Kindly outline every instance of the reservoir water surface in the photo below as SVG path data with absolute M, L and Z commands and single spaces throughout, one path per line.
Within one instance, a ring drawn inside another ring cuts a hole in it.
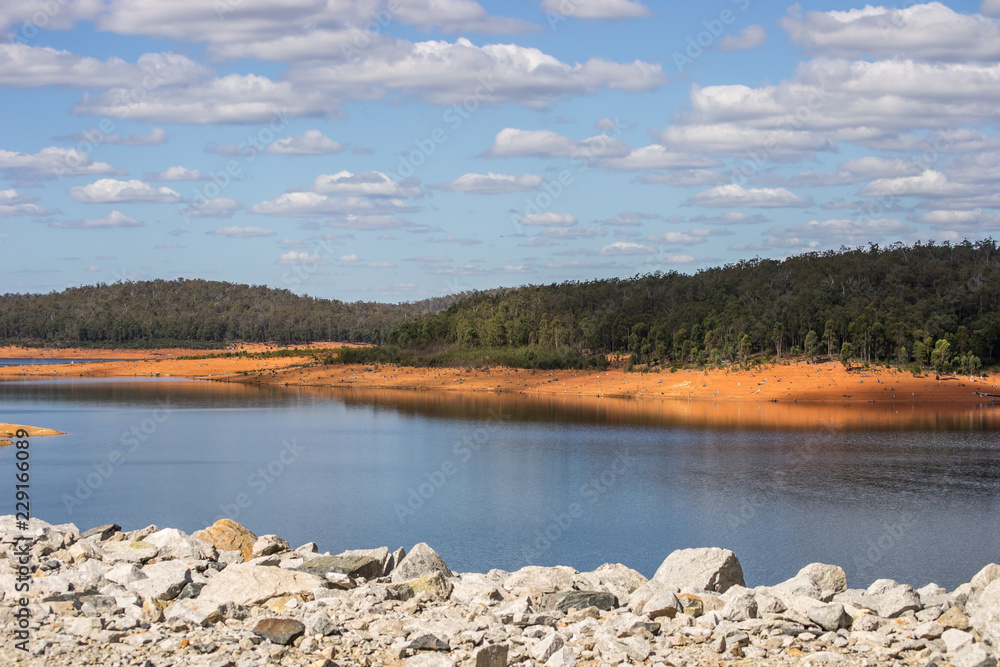
M 194 532 L 227 515 L 259 534 L 276 533 L 295 546 L 315 540 L 321 551 L 430 543 L 455 571 L 513 570 L 528 564 L 565 564 L 587 571 L 607 562 L 622 562 L 650 577 L 664 557 L 677 547 L 722 546 L 738 553 L 749 586 L 778 583 L 815 560 L 844 566 L 852 588 L 885 576 L 918 586 L 932 581 L 951 589 L 1000 556 L 1000 423 L 995 406 L 823 406 L 563 399 L 483 394 L 343 391 L 169 380 L 45 380 L 0 383 L 0 421 L 56 428 L 67 435 L 31 438 L 31 515 L 52 523 L 74 522 L 80 529 L 115 521 L 128 530 L 152 524 Z M 0 478 L 13 483 L 14 448 L 0 448 Z

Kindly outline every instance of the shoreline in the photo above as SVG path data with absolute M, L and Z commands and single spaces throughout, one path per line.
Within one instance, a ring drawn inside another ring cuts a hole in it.
M 513 572 L 455 573 L 427 543 L 391 552 L 389 547 L 320 554 L 313 541 L 294 549 L 278 535 L 258 535 L 228 518 L 193 534 L 152 526 L 124 533 L 115 523 L 80 532 L 74 524 L 51 525 L 34 518 L 21 529 L 10 515 L 0 517 L 0 616 L 10 621 L 24 608 L 31 619 L 24 633 L 9 632 L 0 642 L 4 664 L 72 666 L 97 663 L 210 666 L 280 664 L 292 667 L 327 667 L 350 664 L 420 667 L 594 666 L 621 663 L 682 667 L 739 663 L 780 667 L 832 663 L 847 667 L 881 664 L 951 664 L 957 667 L 995 667 L 1000 653 L 1000 565 L 990 564 L 951 592 L 932 583 L 920 588 L 881 578 L 866 589 L 853 589 L 839 565 L 807 564 L 793 578 L 769 587 L 746 582 L 736 553 L 722 548 L 684 548 L 668 554 L 651 579 L 622 564 L 605 564 L 588 573 L 564 566 L 527 566 Z M 31 565 L 28 590 L 16 591 L 17 550 L 25 539 Z
M 129 378 L 140 377 L 175 377 L 237 383 L 340 388 L 480 392 L 585 397 L 707 400 L 712 401 L 814 403 L 932 403 L 996 404 L 997 398 L 977 394 L 1000 394 L 1000 382 L 996 378 L 947 375 L 938 380 L 931 374 L 915 376 L 908 372 L 880 367 L 847 370 L 838 362 L 809 363 L 798 361 L 784 362 L 753 370 L 717 369 L 627 373 L 620 368 L 603 371 L 560 370 L 555 371 L 497 368 L 479 370 L 455 368 L 418 368 L 389 365 L 319 365 L 309 356 L 275 357 L 257 360 L 249 356 L 207 359 L 182 359 L 178 357 L 213 354 L 219 351 L 183 350 L 131 350 L 45 349 L 0 347 L 0 357 L 23 358 L 92 358 L 125 359 L 120 361 L 0 367 L 0 380 L 87 377 Z M 259 344 L 233 346 L 225 351 L 250 353 L 294 349 L 336 349 L 343 344 L 317 343 L 284 347 Z

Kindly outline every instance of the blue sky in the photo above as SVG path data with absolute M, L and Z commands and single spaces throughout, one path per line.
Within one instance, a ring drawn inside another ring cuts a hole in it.
M 80 284 L 181 277 L 270 285 L 312 295 L 350 300 L 410 301 L 470 289 L 705 268 L 750 257 L 774 257 L 872 243 L 977 240 L 1000 230 L 1000 140 L 996 132 L 1000 93 L 1000 0 L 875 6 L 841 2 L 788 4 L 723 0 L 678 6 L 633 0 L 356 0 L 12 0 L 0 6 L 0 250 L 0 292 L 46 292 Z

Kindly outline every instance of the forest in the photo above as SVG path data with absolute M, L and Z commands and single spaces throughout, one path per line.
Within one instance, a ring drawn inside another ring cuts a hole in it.
M 1000 255 L 993 239 L 972 243 L 877 246 L 806 254 L 781 260 L 751 259 L 687 275 L 674 272 L 643 275 L 627 278 L 524 287 L 491 294 L 473 294 L 444 311 L 402 322 L 389 338 L 399 348 L 414 349 L 443 342 L 465 347 L 567 349 L 582 355 L 597 353 L 626 357 L 632 367 L 747 364 L 754 360 L 780 360 L 790 355 L 855 362 L 973 373 L 1000 360 Z
M 128 282 L 67 289 L 60 293 L 0 296 L 0 340 L 7 342 L 86 345 L 215 347 L 238 340 L 289 343 L 319 340 L 375 343 L 375 347 L 346 354 L 342 360 L 461 364 L 484 360 L 529 367 L 589 367 L 617 357 L 635 369 L 756 363 L 798 357 L 969 373 L 1000 363 L 1000 254 L 994 239 L 974 243 L 877 246 L 804 254 L 781 260 L 750 259 L 688 274 L 674 272 L 466 293 L 412 303 L 386 304 L 318 299 L 272 288 L 197 280 Z

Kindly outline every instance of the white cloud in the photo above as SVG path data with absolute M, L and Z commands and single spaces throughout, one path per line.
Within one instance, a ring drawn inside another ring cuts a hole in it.
M 861 190 L 862 195 L 875 197 L 886 196 L 899 197 L 903 196 L 926 197 L 936 197 L 959 196 L 970 194 L 974 191 L 969 186 L 950 182 L 946 174 L 933 170 L 926 170 L 919 175 L 877 179 Z
M 797 173 L 792 179 L 793 183 L 817 186 L 832 186 L 841 185 L 881 178 L 899 176 L 915 173 L 918 169 L 915 163 L 910 160 L 887 158 L 872 156 L 868 156 L 842 162 L 835 171 L 827 172 L 806 171 Z
M 362 261 L 360 257 L 356 254 L 351 254 L 338 257 L 339 262 L 351 263 L 358 262 Z
M 490 16 L 480 4 L 471 0 L 409 0 L 399 3 L 397 15 L 402 22 L 427 31 L 436 28 L 449 33 L 517 33 L 535 31 L 539 27 L 522 20 L 503 17 Z
M 848 245 L 880 240 L 887 235 L 901 235 L 913 230 L 897 219 L 833 219 L 821 221 L 813 220 L 803 225 L 784 227 L 775 227 L 769 230 L 766 245 L 773 248 L 800 249 L 810 249 L 842 245 Z
M 372 171 L 354 173 L 344 170 L 332 175 L 320 174 L 314 181 L 313 190 L 318 193 L 354 196 L 381 197 L 416 197 L 424 194 L 415 179 L 408 179 L 398 183 L 382 172 Z
M 70 194 L 75 201 L 82 203 L 107 203 L 130 202 L 153 203 L 176 203 L 182 200 L 181 195 L 172 189 L 165 187 L 156 188 L 138 180 L 100 179 L 91 184 L 71 188 Z
M 978 208 L 971 210 L 935 210 L 913 217 L 914 221 L 928 224 L 937 229 L 971 232 L 995 231 L 1000 230 L 1000 211 L 985 211 Z
M 643 170 L 714 167 L 719 164 L 715 159 L 694 152 L 688 153 L 671 151 L 662 145 L 655 144 L 631 150 L 626 156 L 600 159 L 594 165 L 604 168 L 618 170 Z
M 153 122 L 162 122 L 201 125 L 206 124 L 235 124 L 258 123 L 269 124 L 278 129 L 284 126 L 287 117 L 316 117 L 337 115 L 338 103 L 320 92 L 307 86 L 299 87 L 287 81 L 274 82 L 266 77 L 253 74 L 230 74 L 219 78 L 211 79 L 187 86 L 163 86 L 138 91 L 125 88 L 113 88 L 94 96 L 86 93 L 73 108 L 73 112 Z
M 503 128 L 496 136 L 492 147 L 486 154 L 491 157 L 541 157 L 550 158 L 573 157 L 618 157 L 628 155 L 630 150 L 620 139 L 601 134 L 581 141 L 574 140 L 558 133 L 546 130 L 524 130 L 513 128 Z
M 289 251 L 280 255 L 277 264 L 282 265 L 289 265 L 293 266 L 310 265 L 326 264 L 326 261 L 322 259 L 317 255 L 306 252 Z
M 657 250 L 651 247 L 637 243 L 625 242 L 615 242 L 603 247 L 598 253 L 602 255 L 617 256 L 642 255 L 649 255 L 656 254 Z
M 810 12 L 803 15 L 799 5 L 793 5 L 786 16 L 777 22 L 788 33 L 792 42 L 822 55 L 849 58 L 866 55 L 877 58 L 914 58 L 955 62 L 966 62 L 970 60 L 995 60 L 1000 58 L 1000 21 L 979 15 L 961 14 L 939 2 L 930 2 L 901 8 L 868 5 L 863 8 L 844 11 Z
M 273 200 L 265 201 L 251 206 L 249 211 L 257 214 L 277 216 L 311 217 L 340 214 L 400 213 L 414 210 L 399 199 L 369 199 L 356 197 L 332 198 L 313 192 L 291 192 L 282 195 Z
M 815 132 L 791 129 L 760 129 L 727 122 L 709 124 L 669 125 L 660 136 L 660 140 L 668 149 L 691 153 L 745 157 L 752 151 L 754 155 L 763 151 L 765 158 L 771 160 L 804 157 L 816 151 L 836 151 L 836 142 L 831 138 Z M 696 98 L 701 92 L 696 88 L 691 97 Z
M 49 227 L 72 229 L 95 229 L 128 228 L 141 227 L 143 224 L 123 214 L 118 211 L 114 210 L 107 216 L 103 218 L 88 218 L 81 220 L 57 221 L 53 221 L 49 223 Z
M 758 224 L 768 222 L 771 220 L 760 214 L 756 214 L 750 215 L 743 212 L 735 211 L 730 211 L 712 216 L 700 215 L 690 218 L 688 222 L 711 225 Z
M 444 183 L 430 186 L 435 189 L 457 192 L 480 194 L 500 194 L 533 190 L 541 186 L 543 179 L 541 175 L 525 174 L 518 176 L 488 172 L 487 174 L 469 173 L 460 176 L 450 183 Z
M 719 46 L 722 51 L 731 51 L 755 49 L 763 45 L 767 38 L 767 31 L 760 25 L 750 25 L 743 29 L 738 36 L 725 35 L 720 41 Z
M 234 199 L 223 197 L 218 197 L 210 199 L 196 199 L 190 206 L 186 207 L 181 211 L 183 215 L 191 217 L 214 218 L 229 218 L 236 212 L 244 208 L 242 203 Z
M 328 138 L 320 130 L 308 130 L 303 134 L 274 140 L 263 152 L 271 154 L 296 155 L 312 155 L 335 154 L 345 149 L 343 145 Z
M 644 220 L 650 220 L 658 218 L 660 216 L 633 211 L 623 211 L 612 218 L 604 220 L 598 221 L 601 225 L 615 227 L 635 227 L 642 226 Z
M 103 61 L 48 47 L 36 47 L 14 41 L 0 45 L 0 85 L 17 88 L 30 88 L 46 86 L 81 88 L 131 87 L 148 88 L 190 83 L 206 76 L 209 69 L 182 55 L 169 53 L 143 54 L 134 65 L 116 57 Z
M 980 7 L 980 13 L 987 15 L 996 15 L 1000 14 L 1000 0 L 982 0 Z
M 539 237 L 551 239 L 566 239 L 585 238 L 602 237 L 607 235 L 607 231 L 601 227 L 595 226 L 584 227 L 576 226 L 570 227 L 551 227 L 544 230 L 538 234 Z
M 47 147 L 34 154 L 30 154 L 0 150 L 0 173 L 4 173 L 10 178 L 26 180 L 37 179 L 46 179 L 62 176 L 89 175 L 106 175 L 122 173 L 105 163 L 93 161 L 90 155 L 74 148 Z
M 216 229 L 206 232 L 207 235 L 217 235 L 224 236 L 228 238 L 249 238 L 275 236 L 275 232 L 270 229 L 265 229 L 257 227 L 249 227 L 229 226 Z
M 652 13 L 647 6 L 635 0 L 543 0 L 541 5 L 542 9 L 559 17 L 571 17 L 579 19 L 619 20 L 646 17 Z
M 573 215 L 568 213 L 548 212 L 543 213 L 525 215 L 520 219 L 520 223 L 525 225 L 555 227 L 569 227 L 577 224 L 577 218 Z
M 709 189 L 696 194 L 689 199 L 691 203 L 709 207 L 804 207 L 812 205 L 810 201 L 802 198 L 783 188 L 754 188 L 746 189 L 737 184 L 730 184 Z
M 463 37 L 454 42 L 434 41 L 415 43 L 397 41 L 392 48 L 365 52 L 363 63 L 312 63 L 291 70 L 286 76 L 290 81 L 323 90 L 340 98 L 378 100 L 393 92 L 410 94 L 434 105 L 445 106 L 473 102 L 477 107 L 510 102 L 531 108 L 544 109 L 551 103 L 573 95 L 589 95 L 605 89 L 633 92 L 654 90 L 667 82 L 660 65 L 642 62 L 620 63 L 594 58 L 582 63 L 569 65 L 537 49 L 513 44 L 490 44 L 479 47 Z
M 161 172 L 148 172 L 145 177 L 147 181 L 197 181 L 203 179 L 200 170 L 192 169 L 182 166 L 173 166 Z
M 38 198 L 20 194 L 14 188 L 6 190 L 0 190 L 0 218 L 27 215 L 46 215 L 52 213 L 50 210 L 36 204 Z

